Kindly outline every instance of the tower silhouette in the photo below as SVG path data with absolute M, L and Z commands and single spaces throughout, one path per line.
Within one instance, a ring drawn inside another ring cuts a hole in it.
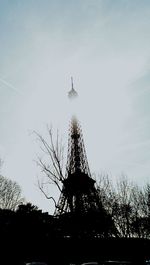
M 68 151 L 66 169 L 65 177 L 62 181 L 62 190 L 55 211 L 55 215 L 61 217 L 59 218 L 60 224 L 59 231 L 68 236 L 69 235 L 77 237 L 82 235 L 83 237 L 100 236 L 107 236 L 116 235 L 117 232 L 112 219 L 110 215 L 106 211 L 103 206 L 101 202 L 98 189 L 95 186 L 95 180 L 91 176 L 85 149 L 82 131 L 81 127 L 78 120 L 75 116 L 72 116 L 69 130 L 68 145 Z M 72 88 L 68 96 L 71 100 L 76 98 L 77 94 L 78 95 L 73 86 L 73 78 L 72 81 Z
M 85 213 L 91 211 L 97 211 L 99 208 L 99 201 L 97 191 L 95 187 L 95 180 L 92 179 L 85 150 L 84 142 L 81 127 L 76 117 L 74 115 L 71 120 L 68 143 L 68 153 L 66 169 L 66 174 L 63 183 L 62 191 L 58 202 L 55 214 L 61 214 L 66 212 L 77 213 Z

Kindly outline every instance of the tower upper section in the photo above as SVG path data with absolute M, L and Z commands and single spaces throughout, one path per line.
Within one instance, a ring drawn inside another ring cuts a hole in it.
M 67 168 L 66 166 L 67 172 L 65 173 L 70 174 L 72 174 L 76 172 L 81 172 L 86 174 L 90 177 L 91 176 L 86 155 L 85 149 L 82 132 L 81 127 L 76 117 L 74 115 L 71 120 L 68 143 L 68 155 Z
M 74 88 L 73 79 L 73 77 L 71 77 L 71 90 L 68 92 L 68 96 L 70 100 L 73 100 L 78 97 L 78 94 Z

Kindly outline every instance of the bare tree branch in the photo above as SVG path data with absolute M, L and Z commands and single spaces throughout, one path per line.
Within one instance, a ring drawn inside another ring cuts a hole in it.
M 49 194 L 48 189 L 47 189 L 49 185 L 55 185 L 61 193 L 63 184 L 65 178 L 63 173 L 64 167 L 63 169 L 64 152 L 64 148 L 62 142 L 62 141 L 59 136 L 58 129 L 55 140 L 54 139 L 52 128 L 47 126 L 48 138 L 48 140 L 44 139 L 44 137 L 40 134 L 36 132 L 34 132 L 40 144 L 40 148 L 42 152 L 42 155 L 38 155 L 36 160 L 37 166 L 41 167 L 41 172 L 44 173 L 43 179 L 39 180 L 38 178 L 38 187 L 47 199 L 52 199 L 54 203 L 56 209 L 56 202 L 54 198 L 50 195 Z

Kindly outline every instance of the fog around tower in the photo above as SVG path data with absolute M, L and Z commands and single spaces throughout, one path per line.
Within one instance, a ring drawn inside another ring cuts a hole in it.
M 1 35 L 0 50 L 0 117 L 1 121 L 0 140 L 0 155 L 4 161 L 2 173 L 18 182 L 21 186 L 26 199 L 46 210 L 51 211 L 49 204 L 37 188 L 37 178 L 39 174 L 39 170 L 34 162 L 36 155 L 40 151 L 33 133 L 34 129 L 46 137 L 46 124 L 52 124 L 54 130 L 58 128 L 63 139 L 67 150 L 67 143 L 69 122 L 73 113 L 77 116 L 82 128 L 86 151 L 91 172 L 108 172 L 114 181 L 123 173 L 133 180 L 142 185 L 149 180 L 150 165 L 149 161 L 150 129 L 149 122 L 150 112 L 149 73 L 150 39 L 149 31 L 150 25 L 150 5 L 149 1 L 112 0 L 54 1 L 41 0 L 31 1 L 8 0 L 0 2 L 0 31 Z M 80 96 L 73 102 L 68 101 L 68 93 L 71 89 L 70 76 L 73 76 L 74 88 Z M 51 188 L 54 196 L 55 189 Z

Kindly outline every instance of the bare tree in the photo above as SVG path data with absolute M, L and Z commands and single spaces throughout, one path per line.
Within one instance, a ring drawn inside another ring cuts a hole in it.
M 37 157 L 36 164 L 41 168 L 41 172 L 45 174 L 44 175 L 42 179 L 38 180 L 38 186 L 41 191 L 47 199 L 52 199 L 55 205 L 55 209 L 57 206 L 56 201 L 54 197 L 50 195 L 49 189 L 49 185 L 55 185 L 59 191 L 60 193 L 62 190 L 63 182 L 65 177 L 64 176 L 64 147 L 62 143 L 62 140 L 60 139 L 58 131 L 57 132 L 55 140 L 54 137 L 52 127 L 49 128 L 47 125 L 48 139 L 49 140 L 45 140 L 42 135 L 36 132 L 35 133 L 40 144 L 41 152 L 42 150 L 42 155 Z
M 150 203 L 150 184 L 147 183 L 143 188 L 144 189 L 140 190 L 139 197 L 139 210 L 140 212 L 136 221 L 134 224 L 134 226 L 136 234 L 138 234 L 139 237 L 148 238 L 150 238 Z
M 3 209 L 9 209 L 14 210 L 19 206 L 17 205 L 21 204 L 24 200 L 21 195 L 21 189 L 17 182 L 11 180 L 1 175 L 0 176 L 0 208 Z
M 116 200 L 116 195 L 115 190 L 113 186 L 112 182 L 108 175 L 109 174 L 101 174 L 96 178 L 100 180 L 97 183 L 96 181 L 97 187 L 97 189 L 99 193 L 99 197 L 101 202 L 104 207 L 112 217 L 113 215 L 113 205 L 115 204 Z
M 112 184 L 112 182 L 108 174 L 103 174 L 105 175 L 100 175 L 99 179 L 100 179 L 98 186 L 100 200 L 105 208 L 109 213 L 112 217 L 117 228 L 120 233 L 120 236 L 127 237 L 135 236 L 138 237 L 145 237 L 149 234 L 146 230 L 146 226 L 147 222 L 146 216 L 149 217 L 149 206 L 150 190 L 148 184 L 143 190 L 136 185 L 136 184 L 129 181 L 126 176 L 122 176 L 118 181 L 116 186 Z

